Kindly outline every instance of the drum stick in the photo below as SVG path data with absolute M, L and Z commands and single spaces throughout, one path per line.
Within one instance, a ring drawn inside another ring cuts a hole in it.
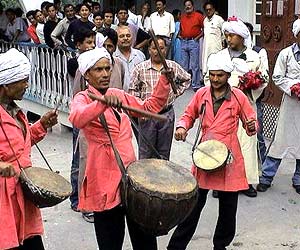
M 163 55 L 158 43 L 157 39 L 154 33 L 153 29 L 149 29 L 149 33 L 153 41 L 158 52 L 158 54 L 162 62 L 163 66 L 166 71 L 168 71 L 169 68 L 166 62 L 164 55 Z M 177 95 L 177 88 L 174 82 L 173 78 L 168 75 L 167 76 L 169 81 L 171 85 L 172 89 L 175 95 L 176 93 Z
M 165 116 L 161 115 L 151 112 L 139 109 L 122 104 L 121 108 L 125 110 L 126 110 L 137 113 L 143 116 L 144 117 L 152 118 L 163 121 L 165 121 L 168 119 Z M 92 93 L 88 93 L 88 96 L 93 99 L 101 102 L 105 104 L 106 104 L 106 102 L 104 98 L 93 94 Z

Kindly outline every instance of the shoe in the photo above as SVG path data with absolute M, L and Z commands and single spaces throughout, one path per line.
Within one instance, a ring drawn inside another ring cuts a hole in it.
M 80 212 L 80 211 L 77 206 L 71 206 L 71 209 L 75 212 Z
M 296 193 L 300 194 L 300 185 L 295 185 L 293 184 L 294 189 L 295 187 Z
M 219 192 L 215 190 L 213 190 L 212 193 L 213 198 L 219 198 Z
M 259 183 L 256 188 L 257 191 L 262 192 L 266 192 L 268 188 L 272 187 L 270 186 L 272 185 L 268 184 Z
M 83 219 L 87 222 L 92 223 L 94 223 L 94 216 L 93 212 L 83 212 L 82 215 Z
M 249 187 L 247 190 L 243 190 L 240 192 L 247 196 L 252 198 L 257 197 L 257 192 L 252 185 L 249 185 Z

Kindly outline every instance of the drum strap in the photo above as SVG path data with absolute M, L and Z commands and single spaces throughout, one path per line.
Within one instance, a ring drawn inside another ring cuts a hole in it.
M 196 148 L 198 144 L 199 137 L 202 126 L 203 119 L 205 114 L 206 108 L 206 100 L 201 106 L 199 114 L 200 118 L 199 116 L 199 124 L 196 135 L 195 140 L 195 141 L 192 148 L 192 151 L 193 153 Z M 201 117 L 202 115 L 202 119 Z
M 125 167 L 120 155 L 114 143 L 113 142 L 107 123 L 104 113 L 102 113 L 99 117 L 100 122 L 104 128 L 108 136 L 113 150 L 115 155 L 116 160 L 122 174 L 122 181 L 125 185 L 127 176 Z

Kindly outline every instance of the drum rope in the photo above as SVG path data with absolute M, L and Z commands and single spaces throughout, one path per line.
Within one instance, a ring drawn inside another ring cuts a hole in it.
M 194 152 L 197 146 L 198 141 L 201 129 L 202 129 L 202 124 L 206 109 L 206 99 L 204 103 L 203 102 L 200 108 L 199 115 L 199 125 L 197 129 L 195 140 L 195 141 L 192 148 L 192 152 Z M 202 114 L 202 118 L 200 117 Z

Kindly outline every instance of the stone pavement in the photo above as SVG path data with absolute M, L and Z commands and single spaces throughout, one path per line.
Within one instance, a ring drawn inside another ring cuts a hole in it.
M 238 213 L 237 226 L 237 233 L 233 243 L 227 250 L 300 250 L 300 196 L 295 192 L 291 186 L 291 179 L 295 166 L 293 161 L 284 160 L 282 163 L 273 185 L 266 193 L 259 193 L 257 198 L 249 198 L 240 194 Z M 97 248 L 93 225 L 88 223 L 83 220 L 80 213 L 76 213 L 71 210 L 69 204 L 68 200 L 56 206 L 51 208 L 42 209 L 45 228 L 44 241 L 47 250 L 93 250 Z M 64 131 L 62 133 L 57 125 L 39 145 L 53 168 L 60 171 L 62 175 L 69 179 L 71 160 L 72 137 L 71 132 Z M 196 232 L 188 247 L 189 250 L 207 250 L 212 249 L 212 239 L 217 218 L 218 208 L 218 200 L 213 198 L 209 195 L 207 203 L 204 209 Z M 190 131 L 187 142 L 173 142 L 171 157 L 171 161 L 177 163 L 186 168 L 190 168 L 191 164 L 191 148 L 196 130 L 195 128 Z M 189 101 L 194 92 L 189 91 L 176 101 L 175 108 L 177 117 L 182 113 L 184 108 Z M 34 147 L 32 154 L 34 166 L 46 166 L 36 149 Z M 167 236 L 163 236 L 158 238 L 159 249 L 166 249 L 167 244 L 171 234 L 171 231 Z M 130 241 L 127 232 L 123 249 L 127 250 L 131 249 Z

